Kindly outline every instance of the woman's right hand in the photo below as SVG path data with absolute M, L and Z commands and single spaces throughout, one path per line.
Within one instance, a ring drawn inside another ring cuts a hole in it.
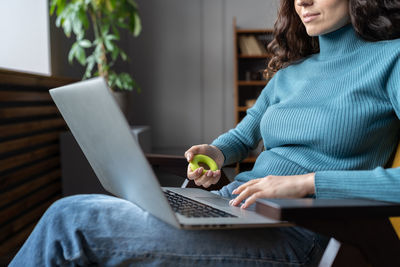
M 224 156 L 220 149 L 215 146 L 210 145 L 206 144 L 198 145 L 193 146 L 185 152 L 185 156 L 188 162 L 191 162 L 193 158 L 196 154 L 203 154 L 208 156 L 212 158 L 216 163 L 219 169 L 215 171 L 208 170 L 203 174 L 204 167 L 199 168 L 194 171 L 191 170 L 190 165 L 188 165 L 187 174 L 188 179 L 193 180 L 197 186 L 202 186 L 206 188 L 218 182 L 221 176 L 221 168 L 224 162 Z

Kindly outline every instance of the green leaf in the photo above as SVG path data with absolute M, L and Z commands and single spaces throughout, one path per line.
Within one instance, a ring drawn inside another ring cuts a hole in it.
M 129 74 L 127 73 L 121 73 L 119 76 L 120 80 L 122 84 L 121 89 L 126 90 L 132 90 L 134 86 L 134 84 L 133 80 Z
M 83 48 L 79 46 L 77 46 L 76 50 L 75 57 L 78 61 L 80 64 L 84 66 L 86 62 L 86 56 L 85 52 Z
M 106 36 L 108 34 L 110 26 L 109 24 L 104 24 L 103 26 L 102 24 L 101 30 L 102 36 Z
M 111 41 L 113 40 L 117 40 L 117 36 L 116 36 L 112 34 L 109 34 L 104 37 L 104 45 L 106 46 L 107 50 L 112 52 L 114 49 L 118 49 L 117 48 L 113 42 Z
M 118 76 L 115 80 L 115 84 L 118 88 L 122 88 L 122 83 L 119 77 Z
M 90 45 L 92 45 L 90 41 L 86 39 L 82 40 L 79 41 L 79 46 L 84 48 L 88 48 L 92 46 Z
M 70 37 L 71 33 L 72 27 L 71 23 L 69 19 L 65 19 L 62 24 L 62 26 L 67 37 Z
M 104 40 L 105 48 L 106 46 L 107 50 L 112 51 L 114 50 L 115 46 L 111 40 L 107 38 L 105 38 Z
M 50 15 L 54 15 L 53 14 L 57 5 L 58 0 L 51 0 L 50 7 Z
M 78 40 L 82 39 L 84 35 L 83 27 L 81 26 L 83 26 L 80 20 L 76 19 L 74 19 L 72 24 L 73 28 L 73 31 L 75 35 L 76 35 Z
M 120 37 L 120 34 L 117 27 L 116 27 L 113 23 L 112 28 L 114 34 L 118 39 L 119 41 Z
M 105 4 L 108 11 L 111 12 L 114 10 L 115 6 L 115 2 L 109 0 L 105 0 Z
M 127 0 L 128 3 L 132 5 L 136 10 L 138 7 L 135 1 L 133 0 Z
M 102 64 L 102 44 L 100 41 L 96 46 L 96 47 L 93 53 L 94 57 L 95 57 L 96 63 L 101 64 Z
M 119 22 L 117 22 L 117 24 L 120 28 L 125 29 L 129 29 L 129 25 L 123 21 Z
M 71 65 L 73 61 L 74 56 L 75 57 L 77 46 L 78 48 L 78 44 L 76 41 L 72 46 L 69 52 L 68 56 L 68 60 Z
M 58 16 L 55 23 L 57 27 L 60 27 L 62 23 L 62 17 L 60 16 Z
M 85 7 L 82 7 L 79 11 L 77 15 L 77 20 L 78 18 L 81 22 L 84 28 L 87 29 L 89 28 L 89 21 L 87 16 L 86 9 Z
M 118 36 L 111 34 L 109 34 L 105 36 L 105 39 L 110 40 L 119 40 Z
M 127 54 L 123 51 L 121 50 L 120 52 L 122 60 L 125 61 L 126 61 L 128 57 L 127 58 Z
M 116 59 L 117 59 L 120 52 L 121 51 L 117 48 L 111 51 L 111 56 L 114 62 Z
M 142 27 L 140 18 L 138 14 L 138 13 L 135 12 L 133 15 L 134 22 L 134 26 L 135 25 L 133 30 L 132 31 L 134 36 L 136 37 L 141 33 Z
M 56 15 L 59 16 L 64 9 L 66 4 L 66 0 L 52 0 L 50 6 L 50 15 L 53 15 L 56 8 L 57 8 Z
M 87 62 L 87 66 L 85 71 L 84 78 L 89 78 L 93 75 L 91 74 L 93 69 L 96 62 L 95 63 L 95 59 L 93 55 L 92 55 L 88 57 L 86 61 Z

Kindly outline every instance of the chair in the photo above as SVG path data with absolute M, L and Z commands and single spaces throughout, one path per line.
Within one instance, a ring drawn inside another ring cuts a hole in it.
M 376 201 L 344 199 L 339 200 L 297 199 L 287 200 L 269 199 L 257 201 L 256 207 L 258 211 L 269 217 L 280 220 L 288 221 L 316 232 L 332 237 L 321 261 L 320 266 L 400 266 L 400 217 L 392 217 L 400 215 L 400 204 L 396 204 Z M 187 161 L 183 156 L 174 156 L 155 154 L 147 154 L 147 159 L 154 169 L 164 172 L 168 172 L 181 177 L 183 182 L 182 187 L 197 187 L 194 182 L 186 179 Z M 229 183 L 222 169 L 220 182 L 205 190 L 216 190 Z M 399 144 L 392 164 L 392 168 L 400 166 L 400 145 Z

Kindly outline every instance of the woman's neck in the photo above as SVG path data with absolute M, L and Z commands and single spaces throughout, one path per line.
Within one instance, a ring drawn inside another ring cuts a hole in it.
M 335 31 L 319 36 L 320 57 L 325 58 L 344 56 L 347 54 L 352 52 L 358 48 L 364 42 L 355 32 L 353 27 L 350 23 Z

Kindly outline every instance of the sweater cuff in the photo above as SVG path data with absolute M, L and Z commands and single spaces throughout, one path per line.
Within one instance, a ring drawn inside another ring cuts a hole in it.
M 217 139 L 210 144 L 217 147 L 221 150 L 221 151 L 224 156 L 224 161 L 223 166 L 229 165 L 236 162 L 235 157 L 237 153 L 234 148 L 235 147 L 234 145 L 229 143 L 229 142 L 224 141 L 220 141 Z
M 354 171 L 320 171 L 315 173 L 315 194 L 316 198 L 335 199 L 339 198 L 343 198 L 356 197 L 360 188 L 360 182 L 354 179 Z M 370 171 L 357 171 L 357 176 L 359 177 L 366 176 L 370 175 Z

